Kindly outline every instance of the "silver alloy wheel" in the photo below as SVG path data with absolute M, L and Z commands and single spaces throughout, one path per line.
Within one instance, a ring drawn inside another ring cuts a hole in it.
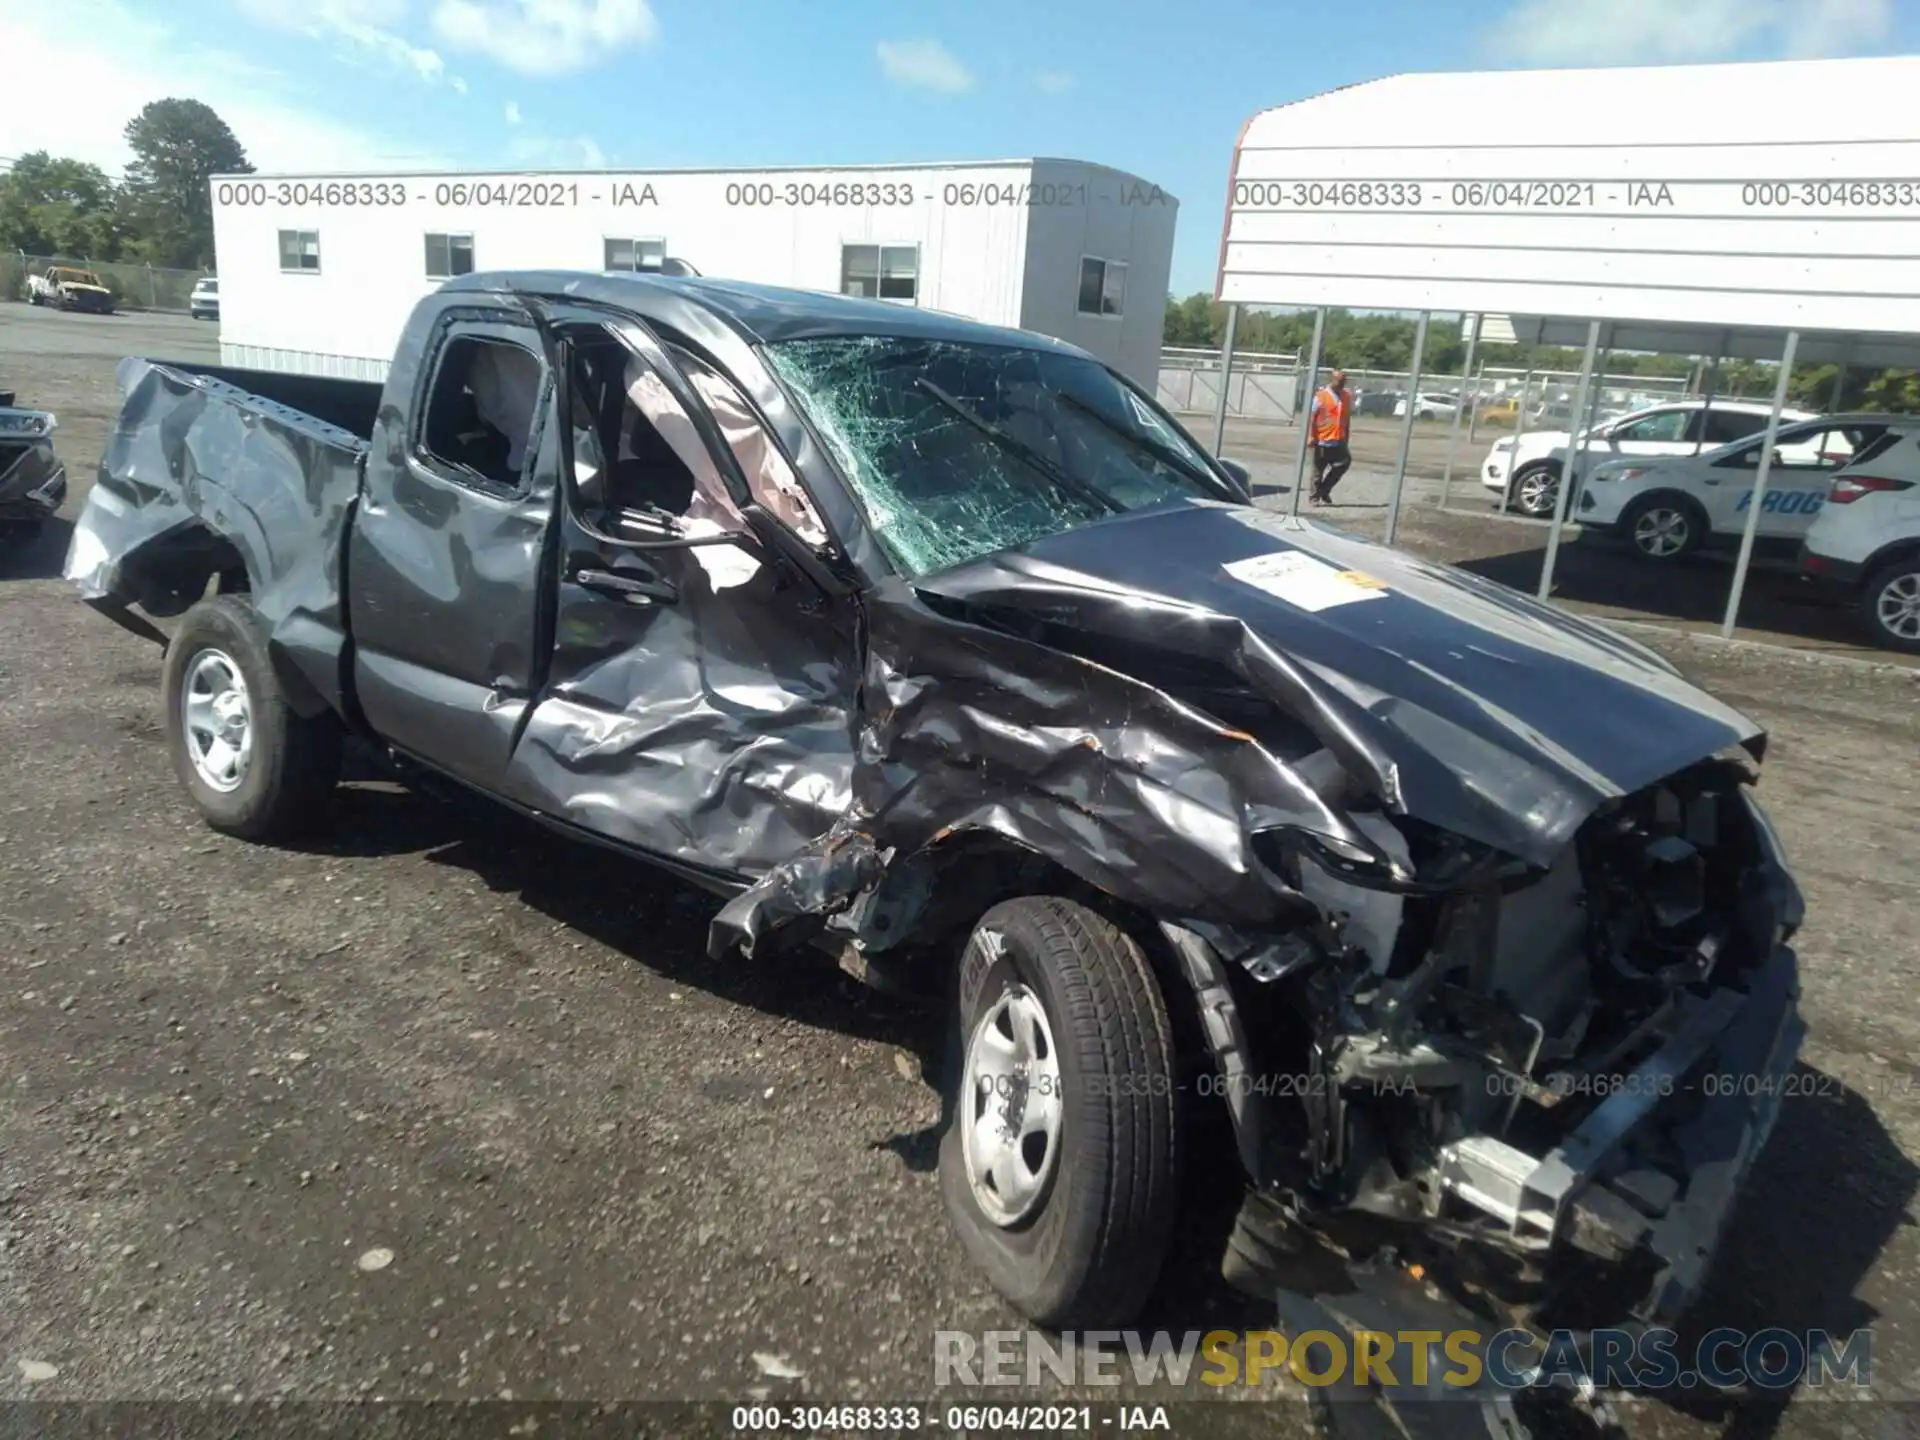
M 1518 485 L 1517 498 L 1521 511 L 1530 516 L 1549 514 L 1553 511 L 1556 501 L 1556 491 L 1559 477 L 1548 470 L 1537 470 L 1523 477 Z
M 1683 511 L 1671 506 L 1659 506 L 1645 509 L 1636 520 L 1632 534 L 1634 546 L 1650 558 L 1665 559 L 1674 557 L 1684 549 L 1690 539 L 1691 521 Z
M 976 1203 L 987 1219 L 1004 1228 L 1015 1225 L 1032 1213 L 1044 1196 L 1058 1162 L 1064 1105 L 1058 1056 L 1040 997 L 1023 985 L 1009 984 L 975 1027 L 967 1047 L 961 1119 L 961 1139 L 968 1180 Z
M 190 762 L 203 782 L 219 793 L 231 793 L 244 781 L 251 761 L 252 723 L 249 691 L 237 663 L 226 653 L 209 647 L 196 653 L 187 666 L 179 702 L 179 720 Z
M 1920 642 L 1920 571 L 1907 571 L 1891 577 L 1879 592 L 1875 602 L 1875 615 L 1880 626 L 1890 634 L 1905 642 Z

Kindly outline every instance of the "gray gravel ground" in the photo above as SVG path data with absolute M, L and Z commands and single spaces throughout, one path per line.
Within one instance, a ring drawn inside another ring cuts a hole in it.
M 478 805 L 434 802 L 372 777 L 345 786 L 330 839 L 304 851 L 249 847 L 201 828 L 170 775 L 155 712 L 160 653 L 81 608 L 57 577 L 65 527 L 0 571 L 0 1394 L 0 1399 L 493 1398 L 893 1401 L 931 1399 L 932 1331 L 1015 1324 L 948 1239 L 931 1170 L 938 1100 L 920 1075 L 938 1026 L 805 960 L 715 965 L 702 954 L 710 901 L 670 880 L 566 843 Z M 1898 668 L 1671 636 L 1658 643 L 1697 679 L 1773 728 L 1764 792 L 1810 897 L 1804 946 L 1810 1096 L 1790 1099 L 1727 1242 L 1699 1323 L 1875 1331 L 1874 1390 L 1909 1394 L 1920 1349 L 1920 1169 L 1920 878 L 1917 676 Z M 60 413 L 59 443 L 82 493 L 116 406 L 111 365 L 123 353 L 210 356 L 215 329 L 169 318 L 46 315 L 0 305 L 0 384 Z M 1626 1415 L 1633 1436 L 1910 1433 L 1916 1411 L 1798 1396 L 1790 1407 L 1646 1399 Z M 1199 1164 L 1176 1258 L 1142 1325 L 1180 1329 L 1265 1323 L 1211 1277 L 1230 1170 Z M 1226 1434 L 1225 1406 L 1176 1413 L 1180 1434 Z M 1303 1410 L 1263 1410 L 1246 1433 L 1306 1433 Z

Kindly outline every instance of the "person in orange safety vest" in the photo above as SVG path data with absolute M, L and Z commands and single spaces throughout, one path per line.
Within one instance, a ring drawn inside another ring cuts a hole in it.
M 1316 504 L 1330 503 L 1334 488 L 1352 464 L 1349 446 L 1353 394 L 1347 387 L 1345 371 L 1336 368 L 1331 374 L 1328 385 L 1315 392 L 1309 416 L 1309 436 L 1312 444 L 1314 479 L 1309 498 Z

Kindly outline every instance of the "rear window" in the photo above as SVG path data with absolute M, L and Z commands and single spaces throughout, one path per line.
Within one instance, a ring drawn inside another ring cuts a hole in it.
M 1886 430 L 1870 440 L 1863 446 L 1858 447 L 1849 459 L 1846 468 L 1851 468 L 1873 460 L 1877 457 L 1884 454 L 1905 437 L 1902 431 Z

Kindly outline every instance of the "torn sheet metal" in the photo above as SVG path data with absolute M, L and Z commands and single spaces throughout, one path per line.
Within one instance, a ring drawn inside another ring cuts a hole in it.
M 1548 868 L 1599 802 L 1637 789 L 1732 744 L 1760 745 L 1756 725 L 1688 684 L 1650 650 L 1492 584 L 1313 524 L 1200 501 L 1127 515 L 1035 541 L 873 596 L 868 674 L 871 708 L 854 783 L 855 809 L 823 843 L 836 845 L 855 829 L 910 854 L 940 830 L 984 826 L 1030 847 L 1100 887 L 1166 916 L 1248 925 L 1271 923 L 1284 902 L 1251 850 L 1254 832 L 1285 824 L 1356 841 L 1351 818 L 1321 799 L 1304 762 L 1329 754 L 1383 806 Z M 1306 592 L 1277 594 L 1233 575 L 1233 565 L 1298 554 L 1325 573 Z M 758 931 L 750 892 L 721 917 L 738 937 Z M 1367 603 L 1318 604 L 1330 584 L 1371 596 Z M 794 876 L 770 876 L 767 893 L 791 893 Z M 811 852 L 797 863 L 820 874 Z

